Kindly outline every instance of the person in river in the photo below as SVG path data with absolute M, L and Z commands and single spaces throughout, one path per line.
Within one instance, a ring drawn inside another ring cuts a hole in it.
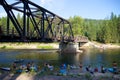
M 91 66 L 90 65 L 86 67 L 86 71 L 90 72 L 92 75 L 93 73 Z
M 67 68 L 66 64 L 62 64 L 60 67 L 60 72 L 59 70 L 60 74 L 65 75 L 67 74 Z
M 106 71 L 106 70 L 102 65 L 101 67 L 101 73 L 105 73 Z
M 29 61 L 27 64 L 27 72 L 31 71 L 30 70 L 31 65 Z
M 47 67 L 48 63 L 45 62 L 44 65 L 43 71 L 48 71 L 48 65 Z
M 118 72 L 117 71 L 117 62 L 115 61 L 114 60 L 112 64 L 114 73 Z
M 95 66 L 94 72 L 98 72 L 98 68 L 96 67 Z
M 89 71 L 90 65 L 86 67 L 86 71 L 88 71 L 89 73 L 90 69 Z
M 48 69 L 51 71 L 53 71 L 54 67 L 52 65 L 48 64 L 47 65 Z
M 81 61 L 79 67 L 80 67 L 80 71 L 82 71 L 82 68 L 83 66 Z
M 14 71 L 17 67 L 15 61 L 12 65 Z
M 70 70 L 70 65 L 68 63 L 67 67 L 68 73 Z

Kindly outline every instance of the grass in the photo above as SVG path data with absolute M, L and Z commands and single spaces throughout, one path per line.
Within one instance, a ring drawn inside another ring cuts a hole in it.
M 13 49 L 13 47 L 9 46 L 4 46 L 6 45 L 2 46 L 1 45 L 0 49 Z
M 54 49 L 58 48 L 58 45 L 60 44 L 56 43 L 36 43 L 38 42 L 34 43 L 33 42 L 29 43 L 25 43 L 19 42 L 12 43 L 8 43 L 2 42 L 4 43 L 0 43 L 0 49 Z
M 112 45 L 116 45 L 120 46 L 120 43 L 111 43 Z
M 52 46 L 37 46 L 37 48 L 42 49 L 54 49 L 54 47 Z
M 0 49 L 5 49 L 6 47 L 7 46 L 2 46 Z

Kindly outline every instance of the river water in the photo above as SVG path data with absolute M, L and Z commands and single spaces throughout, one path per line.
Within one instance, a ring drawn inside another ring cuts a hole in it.
M 112 62 L 115 61 L 117 62 L 119 67 L 120 67 L 120 49 L 109 49 L 105 50 L 93 49 L 87 49 L 82 52 L 84 53 L 68 54 L 56 52 L 56 50 L 41 50 L 37 49 L 29 50 L 23 49 L 25 50 L 10 50 L 4 49 L 6 50 L 0 50 L 0 66 L 9 66 L 17 59 L 24 59 L 24 62 L 20 64 L 25 64 L 32 61 L 33 62 L 38 65 L 42 65 L 45 62 L 47 62 L 53 65 L 59 65 L 63 63 L 74 65 L 79 65 L 80 61 L 84 66 L 90 65 L 94 67 L 98 67 L 102 66 L 102 65 L 106 67 L 110 67 L 112 66 Z

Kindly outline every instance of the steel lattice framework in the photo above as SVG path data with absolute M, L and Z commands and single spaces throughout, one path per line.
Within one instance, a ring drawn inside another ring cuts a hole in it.
M 74 38 L 71 25 L 70 22 L 63 18 L 42 7 L 28 0 L 22 0 L 14 1 L 13 3 L 9 4 L 8 3 L 6 0 L 0 0 L 0 5 L 3 7 L 6 12 L 8 17 L 7 18 L 7 24 L 6 31 L 6 35 L 2 35 L 0 38 L 1 41 L 10 41 L 8 40 L 15 41 L 55 41 L 53 40 L 60 41 L 73 41 Z M 15 12 L 19 12 L 22 16 L 22 22 L 20 22 L 17 18 L 15 14 Z M 14 28 L 11 32 L 10 29 L 10 23 L 11 21 L 14 26 Z

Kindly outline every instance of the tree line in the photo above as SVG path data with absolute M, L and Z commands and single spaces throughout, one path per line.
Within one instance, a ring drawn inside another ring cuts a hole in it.
M 69 20 L 71 22 L 73 31 L 75 36 L 79 36 L 80 35 L 88 37 L 90 41 L 97 41 L 103 43 L 120 43 L 120 15 L 116 15 L 113 13 L 110 14 L 112 15 L 108 18 L 103 20 L 89 19 L 84 19 L 79 16 L 70 17 Z
M 103 20 L 89 19 L 85 19 L 79 16 L 70 17 L 68 20 L 70 21 L 72 25 L 72 29 L 74 34 L 74 36 L 84 36 L 88 37 L 90 41 L 97 41 L 103 43 L 120 43 L 120 15 L 116 15 L 113 13 L 110 14 L 112 15 L 108 18 Z M 3 17 L 1 18 L 0 19 L 0 34 L 2 34 L 2 31 L 5 31 L 7 27 L 6 21 L 7 23 L 7 17 Z M 21 23 L 22 26 L 22 22 L 23 18 L 20 15 L 19 13 L 17 16 L 18 21 Z M 10 24 L 10 31 L 11 33 L 14 27 L 11 21 Z M 28 24 L 31 26 L 32 26 L 32 24 Z M 6 34 L 5 32 L 4 34 Z

